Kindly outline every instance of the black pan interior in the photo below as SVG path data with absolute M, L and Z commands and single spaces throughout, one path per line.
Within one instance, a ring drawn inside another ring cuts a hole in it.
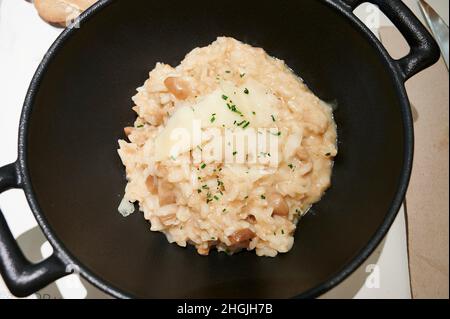
M 110 284 L 136 297 L 291 297 L 303 293 L 325 281 L 342 269 L 363 249 L 382 223 L 396 192 L 403 165 L 404 139 L 401 107 L 392 78 L 383 59 L 361 32 L 355 29 L 349 21 L 321 1 L 286 1 L 272 2 L 258 1 L 226 2 L 208 1 L 137 1 L 115 1 L 86 22 L 62 46 L 44 74 L 33 103 L 27 138 L 27 158 L 31 182 L 39 205 L 53 232 L 74 257 L 92 272 Z M 116 212 L 125 186 L 124 170 L 116 152 L 118 139 L 123 137 L 122 128 L 132 123 L 135 117 L 130 98 L 147 77 L 156 62 L 161 61 L 175 65 L 194 47 L 207 45 L 222 34 L 265 49 L 272 55 L 285 60 L 290 67 L 305 80 L 312 90 L 323 99 L 339 104 L 335 114 L 339 137 L 339 155 L 335 164 L 332 187 L 325 196 L 299 224 L 292 251 L 274 258 L 260 258 L 245 252 L 231 257 L 213 252 L 209 257 L 201 257 L 191 248 L 184 249 L 168 243 L 162 234 L 149 231 L 149 226 L 139 212 L 125 219 Z

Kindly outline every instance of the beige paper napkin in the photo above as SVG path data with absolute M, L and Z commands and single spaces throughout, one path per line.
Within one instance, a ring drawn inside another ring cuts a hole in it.
M 406 199 L 407 217 L 408 244 L 412 292 L 414 298 L 449 298 L 449 73 L 442 59 L 437 64 L 415 76 L 406 83 L 408 95 L 415 111 L 415 149 L 413 171 Z M 389 27 L 380 28 L 380 36 L 382 41 L 391 54 L 396 58 L 404 56 L 408 51 L 408 47 L 396 29 Z

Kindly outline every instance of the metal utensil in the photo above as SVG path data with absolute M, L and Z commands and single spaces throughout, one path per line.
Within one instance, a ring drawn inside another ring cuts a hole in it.
M 424 17 L 440 47 L 442 55 L 447 66 L 448 69 L 449 65 L 449 27 L 439 15 L 427 2 L 423 0 L 419 0 L 419 6 L 424 16 Z

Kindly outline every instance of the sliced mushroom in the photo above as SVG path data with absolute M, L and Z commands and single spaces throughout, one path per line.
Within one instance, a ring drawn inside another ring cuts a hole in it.
M 176 203 L 176 197 L 170 184 L 166 182 L 162 182 L 158 184 L 159 205 L 162 206 L 168 205 Z
M 283 196 L 278 193 L 273 193 L 268 196 L 268 202 L 269 206 L 273 207 L 273 210 L 272 215 L 284 216 L 288 216 L 289 212 L 289 207 L 286 201 L 283 197 Z
M 157 188 L 155 177 L 151 175 L 150 174 L 147 178 L 145 183 L 148 190 L 151 194 L 157 194 L 158 189 Z
M 256 236 L 256 235 L 253 231 L 248 228 L 238 230 L 228 237 L 228 238 L 233 246 L 241 248 L 245 248 L 248 247 L 250 240 Z
M 188 83 L 184 80 L 178 77 L 169 77 L 164 80 L 164 84 L 167 88 L 169 92 L 173 94 L 177 99 L 184 100 L 190 95 L 191 91 Z
M 256 223 L 256 217 L 254 215 L 250 214 L 245 218 L 247 219 L 244 219 L 248 222 L 252 224 Z
M 124 129 L 124 133 L 127 137 L 132 133 L 133 127 L 125 127 Z
M 176 197 L 174 193 L 172 192 L 167 193 L 159 194 L 159 202 L 160 206 L 163 206 L 172 204 L 176 203 Z
M 198 254 L 205 256 L 207 256 L 209 253 L 210 248 L 209 247 L 203 248 L 205 247 L 198 247 L 197 250 Z

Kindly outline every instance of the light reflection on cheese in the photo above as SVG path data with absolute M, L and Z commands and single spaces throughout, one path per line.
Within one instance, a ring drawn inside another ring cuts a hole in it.
M 194 131 L 195 119 L 193 110 L 190 107 L 184 106 L 178 109 L 169 119 L 165 127 L 155 139 L 155 160 L 160 161 L 168 158 L 172 156 L 175 157 L 179 154 L 189 151 L 192 147 L 192 139 Z
M 193 135 L 201 128 L 222 127 L 234 129 L 243 127 L 264 128 L 275 127 L 272 116 L 276 116 L 276 110 L 279 100 L 261 84 L 249 78 L 243 85 L 238 87 L 230 82 L 221 82 L 220 88 L 198 100 L 198 103 L 191 107 L 185 106 L 180 107 L 170 118 L 165 127 L 160 133 L 155 140 L 155 160 L 160 161 L 188 151 L 200 144 L 200 139 Z M 232 106 L 235 106 L 235 111 L 231 110 Z
M 226 94 L 220 89 L 218 89 L 201 99 L 199 103 L 193 107 L 194 111 L 195 118 L 200 119 L 202 128 L 213 127 L 221 127 L 232 128 L 234 121 L 240 122 L 245 119 L 237 113 L 230 111 L 227 105 L 227 101 L 222 96 Z
M 280 102 L 268 89 L 258 82 L 249 78 L 242 86 L 236 87 L 232 84 L 228 82 L 222 83 L 221 88 L 225 93 L 233 102 L 242 113 L 246 119 L 250 122 L 250 126 L 256 128 L 265 128 L 273 126 L 272 115 L 276 115 L 276 111 L 277 107 Z

